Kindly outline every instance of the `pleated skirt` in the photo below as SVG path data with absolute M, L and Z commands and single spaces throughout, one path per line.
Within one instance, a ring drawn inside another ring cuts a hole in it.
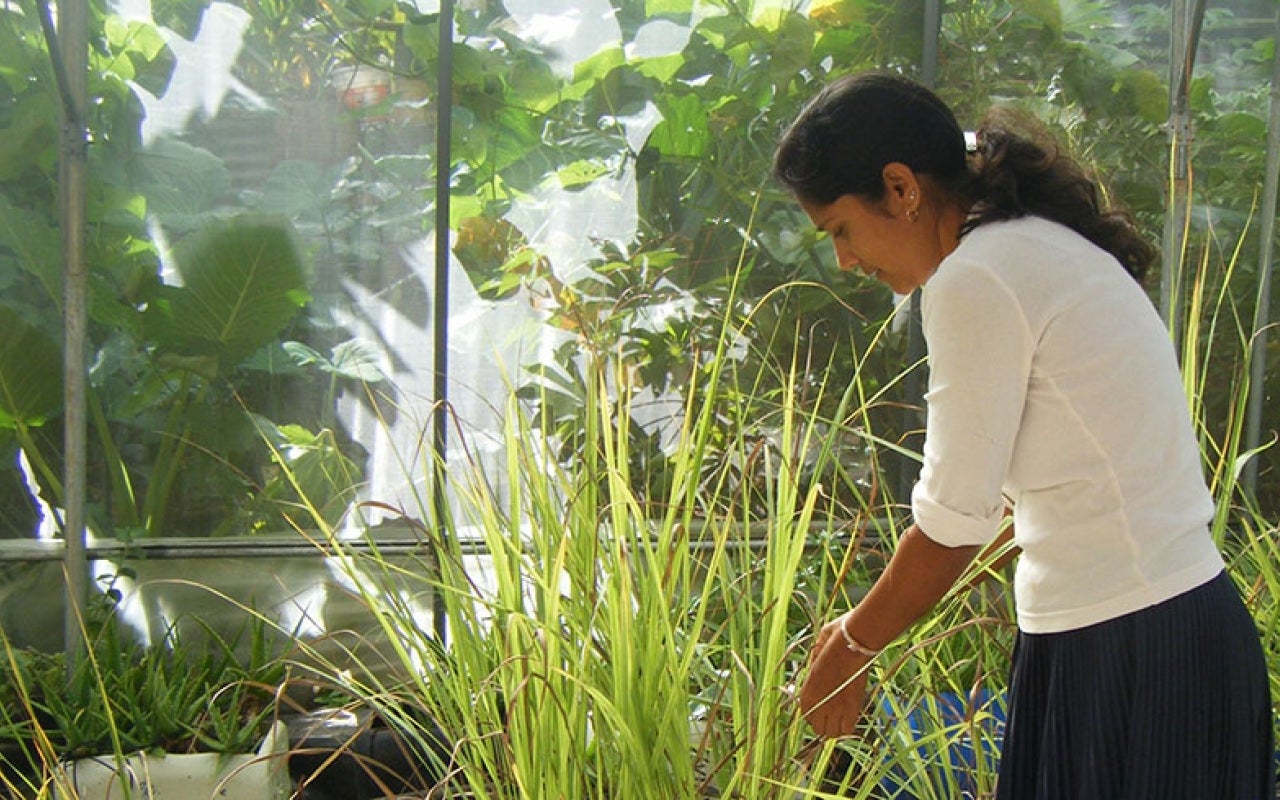
M 1276 765 L 1267 669 L 1257 629 L 1228 574 L 1223 573 L 1208 583 L 1155 606 L 1082 629 L 1052 634 L 1020 634 L 1014 652 L 1008 715 L 997 786 L 997 800 L 1275 800 Z

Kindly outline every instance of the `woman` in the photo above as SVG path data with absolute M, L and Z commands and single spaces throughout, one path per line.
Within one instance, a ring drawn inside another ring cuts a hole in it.
M 856 607 L 824 626 L 816 640 L 799 702 L 814 731 L 830 736 L 852 733 L 865 699 L 867 664 L 884 647 L 936 604 L 982 548 L 996 539 L 1010 505 L 1019 557 L 1014 585 L 1018 624 L 997 796 L 1003 800 L 1269 800 L 1275 796 L 1268 676 L 1256 629 L 1227 574 L 1207 527 L 1213 512 L 1170 338 L 1139 283 L 1155 252 L 1124 215 L 1099 208 L 1096 188 L 1074 162 L 991 121 L 979 131 L 973 155 L 950 109 L 928 90 L 899 76 L 872 72 L 838 80 L 813 99 L 779 142 L 774 170 L 819 230 L 831 236 L 840 269 L 861 271 L 904 295 L 923 287 L 921 310 L 930 368 L 923 469 L 911 498 L 914 519 L 880 578 Z

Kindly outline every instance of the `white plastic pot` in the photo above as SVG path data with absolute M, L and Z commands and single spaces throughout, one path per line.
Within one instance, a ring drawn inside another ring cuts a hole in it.
M 141 752 L 128 756 L 119 764 L 111 755 L 79 759 L 64 765 L 57 797 L 67 800 L 244 800 L 285 800 L 292 793 L 286 758 L 289 746 L 287 725 L 277 721 L 254 754 L 232 755 L 208 753 L 186 754 L 153 754 Z

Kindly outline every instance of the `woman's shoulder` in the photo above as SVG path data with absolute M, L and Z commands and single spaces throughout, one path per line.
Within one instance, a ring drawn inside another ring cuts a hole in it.
M 975 293 L 997 291 L 1030 315 L 1047 314 L 1085 299 L 1116 293 L 1128 296 L 1137 285 L 1111 255 L 1064 225 L 1039 217 L 1026 217 L 984 224 L 970 231 L 925 286 L 925 293 L 934 295 L 935 302 L 971 302 Z
M 970 269 L 987 269 L 1012 278 L 1038 274 L 1044 278 L 1079 279 L 1088 274 L 1100 272 L 1110 274 L 1115 268 L 1127 280 L 1131 280 L 1111 255 L 1080 234 L 1061 224 L 1041 217 L 1029 215 L 1019 218 L 982 224 L 968 233 L 952 255 L 960 262 L 968 263 Z
M 1060 248 L 1066 246 L 1091 245 L 1086 238 L 1060 223 L 1035 215 L 1027 215 L 1019 217 L 983 223 L 972 229 L 961 241 L 961 248 L 984 248 L 999 251 L 1009 247 L 1038 249 L 1043 248 Z

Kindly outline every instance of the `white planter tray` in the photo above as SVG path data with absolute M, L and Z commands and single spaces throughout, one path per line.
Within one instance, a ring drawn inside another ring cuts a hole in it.
M 79 759 L 64 765 L 56 796 L 61 800 L 231 800 L 284 800 L 292 793 L 286 756 L 289 747 L 287 725 L 277 721 L 254 754 L 237 755 L 207 753 L 189 754 L 152 754 L 141 752 L 128 756 L 119 764 L 110 756 Z

